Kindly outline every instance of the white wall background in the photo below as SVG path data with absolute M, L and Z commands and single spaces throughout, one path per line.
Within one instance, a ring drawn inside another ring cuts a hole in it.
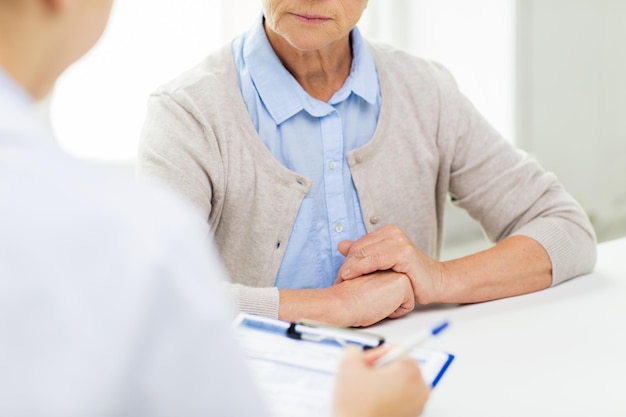
M 626 0 L 519 0 L 519 23 L 518 130 L 519 144 L 530 150 L 544 165 L 557 174 L 566 187 L 584 206 L 591 218 L 600 240 L 626 235 Z
M 51 120 L 61 145 L 70 152 L 80 157 L 129 162 L 134 161 L 140 128 L 145 116 L 147 97 L 155 88 L 201 60 L 204 55 L 221 44 L 220 0 L 121 0 L 115 2 L 109 25 L 101 40 L 89 54 L 71 67 L 57 83 L 51 102 Z

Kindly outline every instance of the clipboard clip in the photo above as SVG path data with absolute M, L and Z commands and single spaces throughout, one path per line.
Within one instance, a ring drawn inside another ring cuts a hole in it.
M 356 345 L 361 347 L 365 350 L 380 346 L 385 342 L 384 337 L 376 334 L 345 328 L 333 326 L 322 323 L 309 320 L 302 320 L 291 323 L 286 332 L 287 337 L 294 339 L 320 343 L 329 343 L 345 347 L 349 345 Z

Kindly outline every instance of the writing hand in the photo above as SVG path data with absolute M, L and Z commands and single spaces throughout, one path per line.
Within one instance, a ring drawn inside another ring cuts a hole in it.
M 430 389 L 424 381 L 416 361 L 408 357 L 380 368 L 373 368 L 372 363 L 385 352 L 384 348 L 371 350 L 364 353 L 359 348 L 349 347 L 341 361 L 337 375 L 334 402 L 335 417 L 415 417 L 422 413 L 425 404 L 429 396 Z

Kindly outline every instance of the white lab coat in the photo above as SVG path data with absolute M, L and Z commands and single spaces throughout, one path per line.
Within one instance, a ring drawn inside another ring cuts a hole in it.
M 36 114 L 32 100 L 0 68 L 0 415 L 13 417 L 132 416 L 264 416 L 263 407 L 229 328 L 231 316 L 223 303 L 218 282 L 225 275 L 213 250 L 207 242 L 206 222 L 189 207 L 156 186 L 139 187 L 131 177 L 71 158 L 60 150 Z

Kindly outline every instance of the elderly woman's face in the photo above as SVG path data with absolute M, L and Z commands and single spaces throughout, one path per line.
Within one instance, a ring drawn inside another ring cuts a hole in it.
M 318 50 L 337 40 L 348 39 L 348 35 L 358 22 L 367 4 L 367 0 L 263 0 L 264 15 L 269 29 L 281 36 L 295 48 L 301 50 Z

